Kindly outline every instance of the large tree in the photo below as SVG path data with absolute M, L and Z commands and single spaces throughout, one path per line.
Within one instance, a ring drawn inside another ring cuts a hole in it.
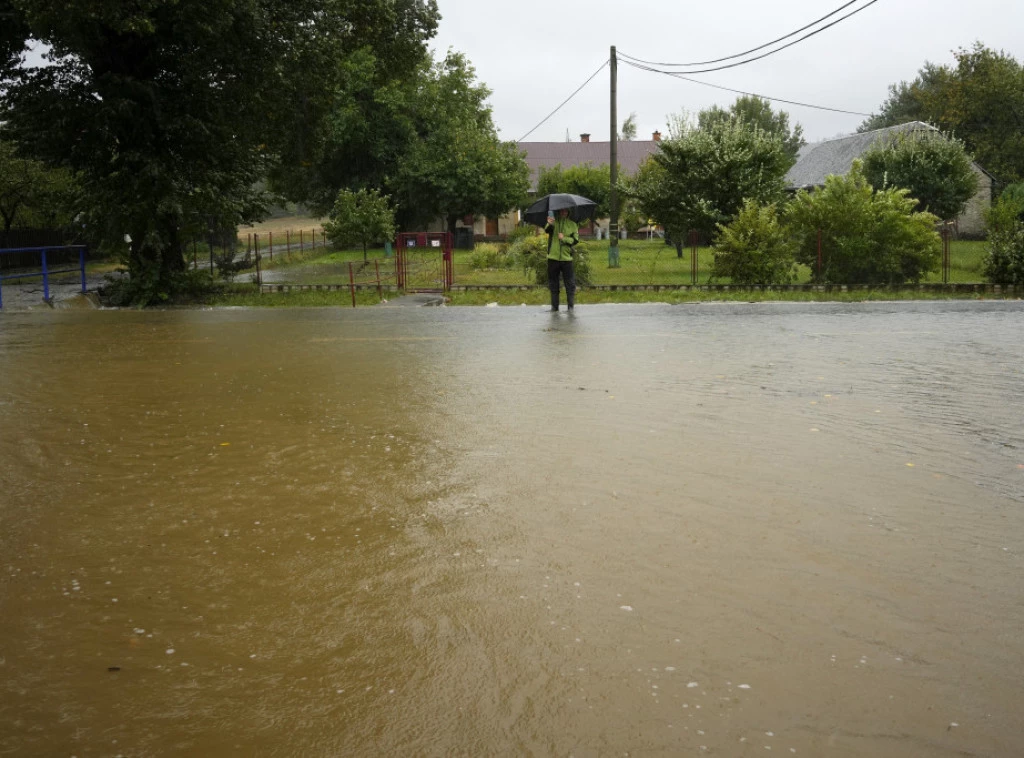
M 463 55 L 450 51 L 438 62 L 427 54 L 405 60 L 407 67 L 384 66 L 373 51 L 365 50 L 346 60 L 342 75 L 346 90 L 329 115 L 317 155 L 288 165 L 274 175 L 274 185 L 293 200 L 304 202 L 316 212 L 328 212 L 340 189 L 376 188 L 395 199 L 399 228 L 410 229 L 442 216 L 451 227 L 463 215 L 500 215 L 521 203 L 528 187 L 528 168 L 515 144 L 499 140 L 487 101 L 491 91 L 476 79 L 474 69 Z
M 449 51 L 444 59 L 434 64 L 420 82 L 414 105 L 413 122 L 417 138 L 409 143 L 408 151 L 390 182 L 403 222 L 423 224 L 440 216 L 450 231 L 459 218 L 478 215 L 497 216 L 523 204 L 529 185 L 529 169 L 516 143 L 499 140 L 487 101 L 490 91 L 484 84 L 477 82 L 473 68 L 462 54 Z
M 781 136 L 784 148 L 792 163 L 795 163 L 798 152 L 807 142 L 803 139 L 803 127 L 798 123 L 790 128 L 788 112 L 782 111 L 774 111 L 769 101 L 754 95 L 740 96 L 728 109 L 715 106 L 700 112 L 698 116 L 698 126 L 704 128 L 713 123 L 738 119 L 772 134 Z
M 739 210 L 747 198 L 766 203 L 781 199 L 784 188 L 783 178 L 790 165 L 781 134 L 765 131 L 742 120 L 713 120 L 702 127 L 692 125 L 681 118 L 676 121 L 671 137 L 658 143 L 658 151 L 643 164 L 635 177 L 623 183 L 624 192 L 635 200 L 643 213 L 665 227 L 674 242 L 680 258 L 687 231 L 695 229 L 709 235 L 722 223 L 727 223 Z
M 916 211 L 917 202 L 902 188 L 874 189 L 864 177 L 861 160 L 855 160 L 849 174 L 828 176 L 824 188 L 812 192 L 800 191 L 786 210 L 786 220 L 797 246 L 795 259 L 811 268 L 813 282 L 834 284 L 882 284 L 892 286 L 919 281 L 925 274 L 938 268 L 942 244 L 935 227 L 939 219 L 931 213 Z
M 963 213 L 967 203 L 977 191 L 978 181 L 972 162 L 961 141 L 952 136 L 930 131 L 920 132 L 898 132 L 892 139 L 877 142 L 862 156 L 864 173 L 869 183 L 877 189 L 900 187 L 907 189 L 910 196 L 918 202 L 917 210 L 929 211 L 944 220 L 951 220 Z
M 890 85 L 888 97 L 877 113 L 862 124 L 859 131 L 876 129 L 916 120 L 927 122 L 962 139 L 977 162 L 1001 181 L 1012 182 L 1024 179 L 1024 66 L 1009 54 L 992 50 L 977 42 L 972 49 L 961 49 L 955 52 L 955 67 L 926 63 L 914 81 Z
M 586 197 L 596 203 L 595 218 L 606 218 L 610 212 L 610 168 L 608 164 L 596 165 L 585 163 L 565 169 L 559 164 L 549 168 L 541 167 L 538 174 L 537 185 L 537 195 L 542 196 L 554 193 L 569 193 Z
M 375 55 L 401 60 L 421 50 L 436 25 L 436 6 L 432 0 L 169 0 L 127 4 L 113 0 L 4 0 L 32 39 L 48 46 L 47 65 L 5 71 L 3 103 L 8 129 L 33 157 L 77 171 L 92 207 L 89 216 L 94 232 L 112 244 L 129 235 L 128 268 L 136 302 L 152 302 L 171 291 L 184 264 L 181 245 L 194 233 L 253 220 L 260 213 L 264 200 L 256 185 L 276 160 L 304 160 L 318 141 L 320 124 L 339 96 L 340 70 L 364 47 L 373 47 Z

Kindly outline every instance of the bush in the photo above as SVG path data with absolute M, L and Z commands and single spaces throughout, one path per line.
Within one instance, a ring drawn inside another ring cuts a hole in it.
M 761 206 L 754 200 L 747 200 L 736 218 L 728 225 L 718 224 L 718 236 L 715 242 L 712 276 L 730 278 L 733 283 L 763 286 L 791 283 L 796 277 L 796 265 L 794 255 L 794 246 L 785 227 L 780 221 L 776 206 L 772 204 Z
M 935 229 L 938 218 L 930 213 L 913 211 L 916 202 L 905 189 L 887 189 L 874 192 L 864 176 L 861 163 L 858 159 L 847 176 L 828 176 L 824 188 L 811 193 L 800 191 L 787 209 L 786 216 L 797 245 L 796 260 L 811 267 L 813 281 L 821 283 L 897 285 L 920 280 L 924 274 L 938 269 L 942 247 L 941 239 Z M 817 271 L 819 230 L 821 235 L 822 269 Z
M 490 243 L 477 243 L 470 257 L 470 266 L 474 269 L 505 269 L 514 268 L 517 263 L 516 257 L 509 252 L 509 246 Z
M 963 213 L 967 203 L 977 192 L 978 182 L 971 159 L 961 141 L 950 135 L 929 131 L 925 132 L 902 132 L 884 141 L 874 144 L 863 156 L 865 178 L 877 189 L 896 187 L 905 188 L 918 203 L 917 210 L 929 211 L 944 220 L 950 220 Z
M 533 271 L 533 279 L 536 284 L 547 284 L 547 250 L 548 236 L 543 234 L 538 236 L 524 237 L 509 247 L 509 252 L 527 273 Z M 573 256 L 574 270 L 577 285 L 586 285 L 591 283 L 592 279 L 589 260 L 590 254 L 587 244 L 582 242 L 577 245 Z
M 1018 194 L 1009 191 L 1015 186 L 1024 189 L 1024 185 L 1011 185 L 1000 197 L 996 204 L 988 211 L 986 218 L 988 225 L 988 248 L 983 266 L 984 274 L 989 281 L 996 284 L 1024 284 L 1024 191 Z
M 512 247 L 514 244 L 522 239 L 537 236 L 539 229 L 535 226 L 523 223 L 514 227 L 511 232 L 507 235 L 506 244 L 507 247 Z

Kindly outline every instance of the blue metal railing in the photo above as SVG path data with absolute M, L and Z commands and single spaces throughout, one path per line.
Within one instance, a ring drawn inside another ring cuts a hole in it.
M 0 310 L 3 306 L 2 295 L 2 281 L 31 278 L 42 276 L 43 286 L 43 298 L 45 302 L 49 302 L 49 277 L 54 274 L 80 272 L 81 276 L 81 290 L 84 295 L 86 291 L 86 276 L 85 261 L 87 249 L 86 245 L 68 245 L 64 246 L 33 247 L 0 249 L 0 255 L 37 252 L 41 254 L 40 270 L 17 274 L 6 274 L 0 275 Z M 47 253 L 78 250 L 79 264 L 77 268 L 49 269 L 47 259 Z

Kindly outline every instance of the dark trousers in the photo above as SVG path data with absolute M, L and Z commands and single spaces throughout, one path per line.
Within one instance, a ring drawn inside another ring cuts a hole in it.
M 573 264 L 572 260 L 562 261 L 547 258 L 548 283 L 551 295 L 551 307 L 555 309 L 559 308 L 559 276 L 561 276 L 566 292 L 567 301 L 569 308 L 573 308 L 576 288 Z

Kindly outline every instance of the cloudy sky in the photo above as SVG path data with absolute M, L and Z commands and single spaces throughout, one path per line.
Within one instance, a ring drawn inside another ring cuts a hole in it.
M 613 44 L 618 50 L 618 123 L 635 111 L 639 139 L 648 139 L 655 129 L 666 133 L 670 114 L 694 113 L 715 104 L 728 107 L 737 94 L 624 65 L 622 54 L 653 62 L 684 63 L 717 59 L 743 52 L 795 31 L 845 4 L 848 0 L 714 0 L 707 2 L 629 2 L 625 0 L 519 0 L 510 3 L 475 0 L 437 0 L 443 17 L 433 46 L 439 56 L 450 47 L 464 53 L 474 65 L 479 80 L 490 86 L 494 119 L 503 139 L 518 140 L 532 130 L 606 61 Z M 980 42 L 1024 61 L 1024 2 L 1020 0 L 876 0 L 858 0 L 824 24 L 866 5 L 863 11 L 812 37 L 757 62 L 691 77 L 701 82 L 785 100 L 866 114 L 876 111 L 887 97 L 889 84 L 914 78 L 925 61 L 951 65 L 953 50 Z M 526 138 L 530 141 L 561 141 L 587 131 L 596 142 L 610 139 L 609 72 L 607 66 L 569 103 Z M 815 141 L 853 132 L 865 117 L 773 102 L 803 126 L 806 140 Z

